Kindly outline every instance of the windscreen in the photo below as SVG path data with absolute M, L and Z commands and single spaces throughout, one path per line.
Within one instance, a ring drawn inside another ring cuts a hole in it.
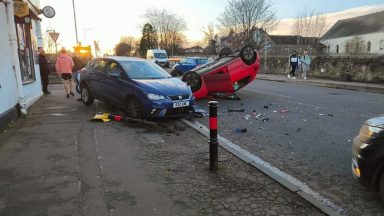
M 121 64 L 129 78 L 134 79 L 164 79 L 169 78 L 172 76 L 159 66 L 158 65 L 148 61 L 122 61 Z
M 167 54 L 165 53 L 154 53 L 154 57 L 157 58 L 167 58 Z

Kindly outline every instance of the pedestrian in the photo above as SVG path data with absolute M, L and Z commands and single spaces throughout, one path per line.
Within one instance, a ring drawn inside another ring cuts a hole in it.
M 295 70 L 297 69 L 299 58 L 298 60 L 298 56 L 296 52 L 297 51 L 293 51 L 293 52 L 289 57 L 289 65 L 291 69 L 290 73 L 288 74 L 288 78 L 296 79 L 295 76 Z
M 297 52 L 298 64 L 296 70 L 301 78 L 302 76 L 303 78 L 302 69 L 302 64 L 300 60 L 300 59 L 303 54 L 301 47 L 298 53 Z
M 301 56 L 300 61 L 302 65 L 303 77 L 303 79 L 307 79 L 307 77 L 306 76 L 308 71 L 310 70 L 311 58 L 308 54 L 309 53 L 305 50 L 304 49 L 304 54 L 305 55 Z
M 62 48 L 56 62 L 56 70 L 58 75 L 62 80 L 64 85 L 64 89 L 66 93 L 66 97 L 69 98 L 69 95 L 74 96 L 74 94 L 72 90 L 73 89 L 72 78 L 72 72 L 74 65 L 74 63 L 71 57 L 67 53 L 66 49 Z
M 42 89 L 45 95 L 46 94 L 50 94 L 52 93 L 48 91 L 48 89 L 49 80 L 48 76 L 50 72 L 49 66 L 45 56 L 45 51 L 43 48 L 39 48 L 39 61 L 40 73 L 42 85 Z

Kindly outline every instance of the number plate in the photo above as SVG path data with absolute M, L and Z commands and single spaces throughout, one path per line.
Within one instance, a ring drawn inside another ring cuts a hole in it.
M 184 101 L 180 102 L 174 102 L 173 104 L 173 108 L 177 108 L 182 107 L 189 106 L 189 101 Z

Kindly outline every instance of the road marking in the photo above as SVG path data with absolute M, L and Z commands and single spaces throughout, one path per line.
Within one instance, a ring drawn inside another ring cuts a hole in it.
M 300 196 L 311 203 L 318 208 L 328 215 L 332 215 L 337 216 L 345 214 L 345 211 L 330 200 L 322 196 L 317 192 L 311 189 L 308 185 L 296 178 L 282 171 L 276 167 L 265 161 L 259 157 L 242 148 L 238 145 L 223 137 L 218 134 L 219 145 L 241 159 L 257 168 L 272 178 Z M 193 128 L 205 136 L 209 138 L 209 129 L 205 126 L 197 121 L 191 122 L 185 119 L 181 119 L 184 123 Z

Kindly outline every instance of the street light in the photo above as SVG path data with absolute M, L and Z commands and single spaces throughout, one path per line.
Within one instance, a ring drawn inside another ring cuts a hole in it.
M 78 36 L 77 27 L 76 14 L 75 9 L 75 5 L 74 0 L 72 0 L 73 6 L 74 21 L 75 27 L 76 40 L 76 44 L 79 45 Z

